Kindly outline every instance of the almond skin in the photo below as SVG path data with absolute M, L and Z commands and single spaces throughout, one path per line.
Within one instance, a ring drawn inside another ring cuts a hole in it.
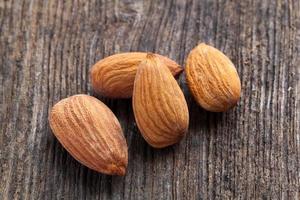
M 107 97 L 114 98 L 128 98 L 132 97 L 133 88 L 137 67 L 142 60 L 146 58 L 147 53 L 141 52 L 131 52 L 129 53 L 122 53 L 113 55 L 105 58 L 96 63 L 92 68 L 90 72 L 92 85 L 95 92 Z M 156 54 L 167 66 L 174 76 L 178 76 L 183 70 L 177 63 L 166 57 Z
M 241 85 L 239 77 L 236 69 L 230 59 L 220 51 L 213 47 L 203 43 L 200 44 L 191 51 L 188 56 L 185 70 L 186 74 L 187 82 L 191 92 L 198 103 L 205 109 L 209 111 L 216 112 L 222 112 L 227 110 L 235 106 L 240 98 L 241 90 Z
M 152 146 L 156 148 L 162 148 L 179 142 L 185 135 L 188 129 L 189 119 L 188 107 L 184 96 L 179 86 L 167 66 L 161 61 L 157 55 L 153 54 L 148 54 L 146 58 L 141 62 L 138 68 L 134 84 L 133 97 L 133 110 L 137 125 L 145 140 Z
M 51 111 L 49 118 L 50 126 L 54 134 L 67 151 L 77 160 L 84 165 L 99 172 L 111 175 L 125 175 L 128 160 L 127 145 L 119 121 L 108 107 L 96 98 L 86 95 L 75 95 L 62 100 L 55 104 Z

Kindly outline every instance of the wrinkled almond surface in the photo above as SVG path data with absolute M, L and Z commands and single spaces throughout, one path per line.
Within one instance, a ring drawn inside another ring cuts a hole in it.
M 99 172 L 112 175 L 124 175 L 126 170 L 128 160 L 127 149 L 127 145 L 119 121 L 108 107 L 96 98 L 86 95 L 76 95 L 62 100 L 55 104 L 51 111 L 49 118 L 51 129 L 60 142 L 74 158 L 86 166 Z
M 188 85 L 193 95 L 198 103 L 205 109 L 209 111 L 218 112 L 225 111 L 237 104 L 240 97 L 241 91 L 241 85 L 239 77 L 236 69 L 230 59 L 226 56 L 220 51 L 213 47 L 203 43 L 200 44 L 191 51 L 187 59 L 186 68 L 186 76 Z
M 113 55 L 105 58 L 101 60 L 94 65 L 91 70 L 91 77 L 92 85 L 94 89 L 97 93 L 101 94 L 107 97 L 116 98 L 128 98 L 132 97 L 133 86 L 136 73 L 137 67 L 142 60 L 146 58 L 146 53 L 142 52 L 131 52 L 129 53 L 122 53 Z M 183 70 L 177 63 L 166 57 L 156 54 L 164 63 L 169 69 L 174 76 L 179 75 Z
M 145 139 L 152 147 L 161 148 L 174 144 L 180 141 L 186 133 L 188 129 L 189 117 L 187 104 L 184 96 L 179 86 L 167 66 L 154 54 L 148 54 L 146 58 L 140 64 L 138 68 L 134 84 L 133 99 L 133 109 L 138 128 Z

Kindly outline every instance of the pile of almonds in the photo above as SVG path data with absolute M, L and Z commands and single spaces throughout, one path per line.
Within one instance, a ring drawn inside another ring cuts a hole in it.
M 189 119 L 188 107 L 182 91 L 174 77 L 178 77 L 183 70 L 177 63 L 161 55 L 151 53 L 133 52 L 112 55 L 101 60 L 92 67 L 91 74 L 92 86 L 97 93 L 110 98 L 132 98 L 132 104 L 136 123 L 143 137 L 152 147 L 161 148 L 172 145 L 180 141 L 188 131 Z M 102 173 L 113 175 L 125 175 L 128 162 L 128 150 L 125 138 L 118 120 L 111 110 L 99 100 L 91 96 L 80 94 L 63 99 L 53 106 L 49 118 L 50 126 L 56 137 L 72 156 L 87 167 Z M 220 51 L 208 45 L 202 43 L 193 49 L 188 56 L 185 69 L 188 86 L 195 99 L 204 109 L 214 112 L 226 111 L 234 106 L 240 98 L 241 86 L 238 74 L 232 62 Z

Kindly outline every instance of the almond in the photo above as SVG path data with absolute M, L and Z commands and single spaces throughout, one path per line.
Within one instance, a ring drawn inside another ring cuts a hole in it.
M 152 146 L 158 148 L 162 148 L 179 142 L 187 132 L 189 120 L 189 116 L 187 104 L 184 96 L 179 86 L 164 62 L 162 62 L 156 54 L 147 54 L 146 58 L 141 62 L 138 68 L 134 84 L 133 97 L 133 110 L 137 125 L 145 140 Z
M 113 55 L 105 58 L 101 60 L 94 65 L 91 70 L 91 77 L 92 85 L 96 93 L 102 94 L 104 96 L 114 98 L 129 98 L 132 96 L 134 80 L 136 75 L 137 67 L 142 60 L 145 59 L 147 53 L 141 52 L 133 52 L 129 53 L 122 53 Z M 156 54 L 162 61 L 167 66 L 174 76 L 179 75 L 183 70 L 177 63 L 166 57 Z
M 49 118 L 50 126 L 54 134 L 67 151 L 77 160 L 84 165 L 99 172 L 112 175 L 124 175 L 125 173 L 128 161 L 127 145 L 119 121 L 108 107 L 96 98 L 86 95 L 76 95 L 62 100 L 55 104 L 51 111 Z
M 188 85 L 193 95 L 198 103 L 205 109 L 209 111 L 216 112 L 220 112 L 225 111 L 233 107 L 237 103 L 240 98 L 241 90 L 241 85 L 239 77 L 236 69 L 230 59 L 226 56 L 220 51 L 213 47 L 203 43 L 200 44 L 191 51 L 188 56 L 186 66 L 186 76 Z

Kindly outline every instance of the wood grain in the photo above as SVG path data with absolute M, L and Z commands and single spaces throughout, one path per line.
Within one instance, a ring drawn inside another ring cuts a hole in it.
M 176 199 L 299 199 L 300 187 L 300 83 L 299 79 L 300 53 L 300 1 L 296 0 L 230 0 L 164 0 L 127 0 L 121 1 L 85 0 L 0 0 L 0 125 L 0 199 Z M 241 78 L 242 90 L 242 97 L 237 107 L 225 113 L 217 114 L 204 111 L 195 102 L 186 87 L 184 75 L 180 77 L 180 84 L 186 96 L 190 112 L 190 124 L 188 136 L 179 144 L 162 150 L 156 150 L 147 145 L 140 135 L 134 120 L 131 104 L 131 100 L 111 100 L 100 97 L 113 111 L 120 121 L 129 146 L 129 161 L 127 175 L 123 178 L 99 174 L 81 165 L 66 152 L 52 134 L 47 120 L 50 108 L 62 98 L 79 93 L 93 94 L 88 74 L 90 67 L 100 59 L 114 53 L 133 51 L 151 51 L 167 56 L 183 65 L 190 50 L 201 42 L 205 42 L 221 50 L 233 61 Z

